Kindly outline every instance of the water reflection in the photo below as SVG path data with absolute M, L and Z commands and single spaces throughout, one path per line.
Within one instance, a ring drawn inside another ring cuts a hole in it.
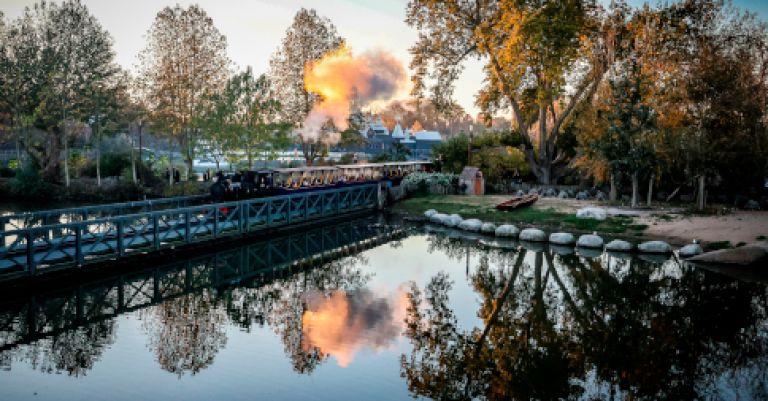
M 318 349 L 321 355 L 334 355 L 340 367 L 347 367 L 360 349 L 380 350 L 388 348 L 401 333 L 405 314 L 406 299 L 404 290 L 399 291 L 390 297 L 379 297 L 366 288 L 349 293 L 342 291 L 335 291 L 328 296 L 316 291 L 306 294 L 307 309 L 302 318 L 302 333 L 306 340 L 303 344 L 303 350 Z
M 482 300 L 478 313 L 484 325 L 462 328 L 452 310 L 448 293 L 455 284 L 446 273 L 437 273 L 423 289 L 415 285 L 410 289 L 406 332 L 413 349 L 402 357 L 401 371 L 412 394 L 437 399 L 696 399 L 704 396 L 755 399 L 767 399 L 768 341 L 766 330 L 766 287 L 739 282 L 668 261 L 660 265 L 640 259 L 623 260 L 605 256 L 593 259 L 570 255 L 560 256 L 548 251 L 532 253 L 524 251 L 515 254 L 484 253 L 468 278 Z M 432 246 L 458 258 L 460 249 L 470 252 L 470 248 L 458 241 L 443 238 L 430 241 Z M 506 263 L 490 263 L 491 257 L 507 259 Z
M 239 336 L 259 332 L 273 339 L 280 358 L 288 361 L 282 376 L 301 377 L 323 370 L 302 383 L 336 384 L 363 367 L 370 369 L 372 359 L 382 360 L 397 370 L 392 378 L 383 366 L 357 375 L 374 375 L 390 388 L 401 388 L 412 396 L 443 400 L 614 399 L 659 400 L 718 399 L 768 399 L 768 299 L 765 283 L 740 281 L 666 260 L 607 255 L 593 256 L 544 247 L 526 249 L 515 242 L 462 236 L 454 230 L 414 235 L 400 242 L 395 228 L 362 221 L 275 238 L 170 265 L 121 275 L 48 294 L 34 294 L 22 302 L 0 302 L 0 368 L 9 370 L 21 361 L 40 372 L 69 374 L 81 383 L 118 340 L 118 315 L 138 316 L 139 347 L 148 348 L 155 366 L 173 380 L 200 380 L 198 373 L 222 374 L 212 365 L 234 363 L 226 348 L 237 347 Z M 271 382 L 256 380 L 252 365 L 234 365 L 224 370 L 237 384 L 256 382 L 268 390 Z M 263 338 L 249 337 L 244 350 L 264 354 Z M 354 385 L 378 389 L 379 381 L 368 380 Z M 388 391 L 380 391 L 381 400 L 401 397 Z M 121 354 L 130 370 L 135 361 Z

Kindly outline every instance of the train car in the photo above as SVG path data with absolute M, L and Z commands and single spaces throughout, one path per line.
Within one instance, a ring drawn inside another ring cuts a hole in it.
M 405 162 L 369 163 L 328 166 L 311 166 L 294 168 L 268 169 L 244 172 L 226 176 L 219 176 L 216 181 L 211 187 L 211 199 L 216 202 L 293 193 L 307 191 L 313 191 L 346 186 L 385 182 L 390 186 L 398 186 L 404 177 L 414 172 L 428 170 L 431 163 L 424 161 L 407 161 Z

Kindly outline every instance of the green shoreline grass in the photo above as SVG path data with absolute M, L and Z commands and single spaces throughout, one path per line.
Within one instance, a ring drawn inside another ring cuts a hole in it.
M 394 205 L 393 211 L 422 216 L 427 209 L 434 209 L 441 213 L 452 214 L 458 214 L 465 218 L 476 218 L 488 222 L 513 224 L 524 227 L 535 226 L 539 228 L 588 232 L 595 231 L 608 234 L 620 234 L 640 236 L 648 226 L 641 224 L 634 224 L 633 218 L 620 216 L 608 218 L 602 221 L 591 219 L 578 218 L 573 214 L 561 212 L 553 208 L 544 209 L 533 206 L 507 212 L 496 210 L 493 205 L 454 201 L 444 195 L 429 195 L 406 199 Z

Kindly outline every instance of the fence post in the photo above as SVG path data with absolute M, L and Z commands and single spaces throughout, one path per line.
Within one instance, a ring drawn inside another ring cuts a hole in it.
M 237 218 L 238 222 L 238 231 L 241 235 L 247 228 L 247 213 L 244 214 L 244 208 L 247 207 L 245 201 L 241 201 L 239 202 L 238 203 L 238 214 Z
M 270 198 L 267 202 L 265 210 L 266 210 L 266 219 L 267 227 L 271 227 L 273 222 L 273 218 L 272 211 L 273 204 L 271 199 Z

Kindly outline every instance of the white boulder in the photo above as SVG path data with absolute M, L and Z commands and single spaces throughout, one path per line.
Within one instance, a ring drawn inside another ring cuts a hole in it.
M 667 254 L 672 252 L 672 247 L 668 243 L 661 241 L 650 241 L 642 243 L 637 247 L 639 251 L 644 253 Z
M 448 218 L 449 216 L 445 214 L 441 213 L 436 213 L 429 217 L 430 221 L 437 224 L 444 224 L 444 220 Z
M 484 222 L 486 223 L 483 223 L 480 229 L 481 232 L 487 234 L 495 234 L 497 228 L 495 224 L 488 222 Z
M 449 227 L 457 227 L 463 220 L 461 216 L 457 214 L 452 214 L 445 219 L 443 224 Z
M 703 253 L 703 249 L 700 245 L 696 243 L 692 243 L 684 246 L 679 249 L 678 253 L 681 258 L 687 258 L 695 256 Z
M 632 244 L 626 241 L 622 240 L 615 239 L 606 244 L 605 248 L 607 251 L 618 252 L 630 252 L 632 249 Z
M 545 232 L 539 229 L 533 228 L 528 228 L 521 231 L 519 237 L 520 241 L 541 242 L 545 242 L 547 239 Z
M 509 224 L 503 224 L 496 228 L 495 233 L 496 237 L 511 237 L 513 238 L 519 236 L 520 230 L 516 226 Z
M 603 239 L 599 236 L 595 234 L 588 234 L 580 236 L 577 242 L 577 246 L 585 248 L 598 248 L 602 249 L 604 243 Z
M 426 211 L 425 211 L 423 215 L 427 218 L 429 219 L 430 218 L 434 215 L 438 213 L 435 209 L 430 209 Z
M 575 238 L 573 234 L 569 233 L 564 233 L 554 233 L 550 234 L 549 238 L 549 242 L 553 244 L 562 245 L 571 245 L 575 243 Z
M 461 221 L 458 226 L 458 228 L 467 231 L 476 232 L 480 231 L 481 228 L 483 224 L 483 222 L 478 219 L 468 219 Z
M 590 207 L 585 207 L 577 210 L 576 215 L 579 218 L 590 218 L 598 220 L 605 220 L 607 217 L 607 212 L 604 208 Z

